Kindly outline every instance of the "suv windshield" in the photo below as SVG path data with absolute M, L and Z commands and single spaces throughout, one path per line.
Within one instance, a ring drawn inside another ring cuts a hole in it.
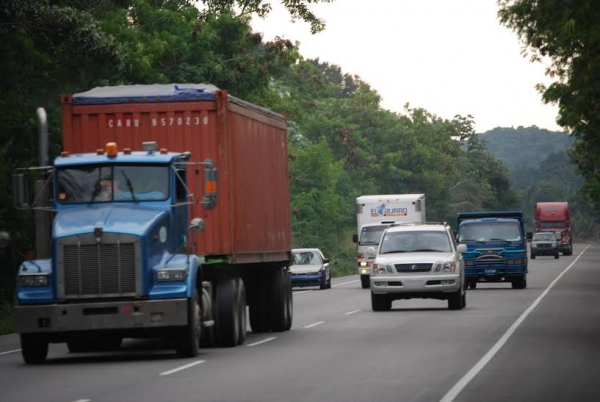
M 555 239 L 555 235 L 552 233 L 539 233 L 534 235 L 532 240 L 535 241 L 554 241 Z
M 169 167 L 153 165 L 85 165 L 57 170 L 57 197 L 59 203 L 64 204 L 103 202 L 120 201 L 128 202 L 166 200 L 169 194 Z
M 450 240 L 446 231 L 437 230 L 439 231 L 388 231 L 383 238 L 381 243 L 380 254 L 427 251 L 440 252 L 452 252 Z

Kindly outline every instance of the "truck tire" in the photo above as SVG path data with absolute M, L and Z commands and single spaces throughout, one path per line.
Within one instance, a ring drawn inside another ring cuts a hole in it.
M 288 296 L 286 305 L 287 307 L 287 321 L 285 327 L 286 331 L 291 329 L 293 321 L 293 296 L 291 280 L 291 274 L 288 270 L 288 275 L 289 289 L 287 293 Z
M 40 364 L 45 362 L 47 357 L 49 341 L 42 335 L 36 334 L 21 334 L 20 336 L 21 350 L 24 361 L 28 364 Z
M 244 282 L 241 278 L 238 278 L 238 300 L 239 314 L 238 316 L 240 321 L 239 324 L 238 345 L 242 345 L 245 341 L 247 336 L 247 311 L 246 294 Z
M 368 275 L 360 275 L 361 285 L 363 289 L 369 289 L 370 287 L 370 276 Z
M 289 314 L 290 307 L 289 304 L 291 297 L 291 290 L 289 280 L 289 275 L 287 270 L 278 269 L 273 272 L 270 283 L 271 283 L 269 296 L 270 298 L 270 313 L 269 317 L 270 329 L 275 332 L 282 332 L 286 330 L 289 324 L 291 326 Z
M 371 295 L 372 311 L 389 311 L 391 308 L 392 303 L 390 299 L 385 295 L 374 294 L 372 292 Z
M 530 258 L 532 259 L 536 259 L 536 255 L 533 253 L 531 253 Z
M 202 335 L 201 318 L 201 307 L 197 291 L 196 291 L 193 298 L 188 299 L 188 324 L 184 327 L 179 329 L 176 338 L 176 343 L 175 347 L 177 356 L 185 358 L 197 356 L 199 352 L 201 335 Z
M 514 279 L 512 282 L 512 288 L 515 289 L 525 289 L 527 285 L 526 277 L 519 277 L 521 278 Z
M 470 281 L 469 284 L 469 289 L 476 289 L 477 285 L 477 281 Z
M 218 281 L 216 285 L 216 340 L 219 345 L 225 347 L 234 347 L 238 345 L 240 332 L 240 300 L 238 282 L 239 278 L 234 278 Z
M 269 315 L 268 308 L 267 285 L 266 280 L 267 276 L 263 274 L 251 279 L 249 291 L 249 316 L 250 326 L 253 333 L 260 333 L 269 331 L 270 328 L 268 319 Z

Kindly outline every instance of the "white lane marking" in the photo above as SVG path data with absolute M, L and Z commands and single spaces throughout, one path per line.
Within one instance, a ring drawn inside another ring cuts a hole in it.
M 160 373 L 161 376 L 164 376 L 172 374 L 183 370 L 200 364 L 205 362 L 205 360 L 199 360 L 176 368 L 171 370 Z
M 303 327 L 305 329 L 314 327 L 322 324 L 326 322 L 323 321 L 318 321 L 320 322 L 316 322 Z
M 344 313 L 344 315 L 349 315 L 354 314 L 361 311 L 362 310 L 358 309 L 356 310 Z
M 270 337 L 265 339 L 264 339 L 260 341 L 255 342 L 247 345 L 246 346 L 250 347 L 262 344 L 273 340 L 277 338 L 275 337 Z
M 82 399 L 74 401 L 75 402 L 89 402 L 92 400 L 90 399 Z
M 578 260 L 590 246 L 589 244 L 566 269 L 558 275 L 558 276 L 530 306 L 511 326 L 489 351 L 464 375 L 439 402 L 452 402 L 456 397 L 469 383 L 489 362 L 494 356 L 503 346 L 514 332 L 519 326 L 547 294 L 551 289 L 562 277 Z
M 4 355 L 14 353 L 22 351 L 20 350 L 22 349 L 18 349 L 14 350 L 6 351 L 4 352 L 0 352 L 0 355 Z
M 335 287 L 342 286 L 354 283 L 359 282 L 359 280 L 355 280 L 351 281 L 338 284 L 332 285 L 332 287 Z

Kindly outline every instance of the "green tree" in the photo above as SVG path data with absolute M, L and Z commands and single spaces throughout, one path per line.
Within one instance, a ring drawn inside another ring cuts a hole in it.
M 600 103 L 600 35 L 597 22 L 600 18 L 600 9 L 595 2 L 587 0 L 499 0 L 500 9 L 498 13 L 502 24 L 515 31 L 524 46 L 524 53 L 530 55 L 533 61 L 540 61 L 546 58 L 551 61 L 546 73 L 556 81 L 547 87 L 540 85 L 538 87 L 545 102 L 559 104 L 559 113 L 557 122 L 571 132 L 577 140 L 570 155 L 572 160 L 578 167 L 586 181 L 584 188 L 598 206 L 600 203 L 600 115 L 598 111 Z

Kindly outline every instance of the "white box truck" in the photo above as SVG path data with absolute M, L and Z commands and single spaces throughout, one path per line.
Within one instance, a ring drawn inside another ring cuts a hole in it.
M 392 223 L 422 223 L 426 221 L 425 194 L 394 194 L 392 195 L 364 195 L 356 198 L 357 228 L 358 233 L 353 235 L 353 240 L 357 245 L 356 260 L 361 281 L 362 289 L 370 288 L 370 271 L 375 257 L 366 257 L 365 252 L 368 247 L 378 247 L 383 231 Z

